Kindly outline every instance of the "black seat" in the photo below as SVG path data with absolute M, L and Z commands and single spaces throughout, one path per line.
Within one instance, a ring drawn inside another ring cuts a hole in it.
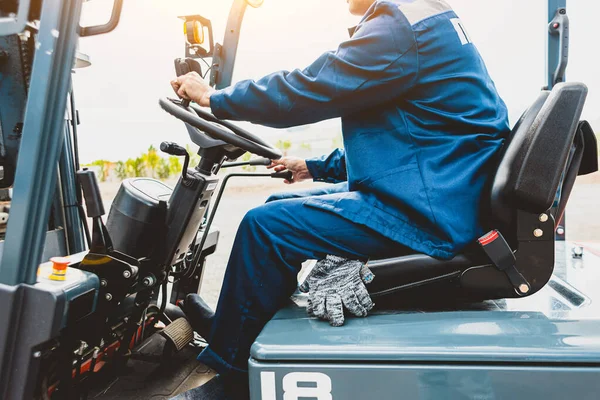
M 387 298 L 409 293 L 416 288 L 441 287 L 456 291 L 469 298 L 491 299 L 530 296 L 544 287 L 554 273 L 555 229 L 562 216 L 576 176 L 598 171 L 596 138 L 589 124 L 580 120 L 588 89 L 582 83 L 560 83 L 551 92 L 543 91 L 534 103 L 523 115 L 506 141 L 490 193 L 490 228 L 498 231 L 506 240 L 505 247 L 512 264 L 512 269 L 492 260 L 477 242 L 452 260 L 439 260 L 420 254 L 370 262 L 369 265 L 377 277 L 368 289 L 374 297 Z

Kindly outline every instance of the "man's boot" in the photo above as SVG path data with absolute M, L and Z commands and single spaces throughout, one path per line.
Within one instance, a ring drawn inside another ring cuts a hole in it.
M 188 294 L 181 307 L 193 329 L 198 333 L 206 340 L 208 340 L 210 333 L 214 316 L 214 312 L 203 300 L 198 294 Z

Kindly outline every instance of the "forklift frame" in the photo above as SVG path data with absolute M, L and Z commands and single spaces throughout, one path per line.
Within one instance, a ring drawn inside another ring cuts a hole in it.
M 27 148 L 32 157 L 21 157 L 17 164 L 17 176 L 21 178 L 15 181 L 13 198 L 14 202 L 8 227 L 8 233 L 0 264 L 0 282 L 7 285 L 32 284 L 36 282 L 36 272 L 41 260 L 46 225 L 57 179 L 55 172 L 61 151 L 68 151 L 67 147 L 63 148 L 65 132 L 65 122 L 64 118 L 67 96 L 70 90 L 72 65 L 77 39 L 77 30 L 81 9 L 81 0 L 45 0 L 39 36 L 54 38 L 49 41 L 40 41 L 41 46 L 36 50 L 30 90 L 28 98 L 21 147 Z M 219 70 L 218 87 L 226 87 L 231 83 L 243 17 L 247 6 L 245 0 L 235 0 L 229 16 Z M 559 37 L 549 34 L 547 48 L 547 80 L 549 90 L 556 84 L 554 74 L 562 54 Z M 548 0 L 548 22 L 552 21 L 559 9 L 566 7 L 567 0 Z M 61 180 L 70 181 L 67 168 L 62 168 Z M 58 12 L 68 4 L 67 12 Z
M 71 72 L 78 38 L 81 33 L 99 34 L 112 30 L 116 25 L 113 20 L 99 29 L 78 27 L 83 0 L 43 0 L 37 43 L 30 85 L 26 103 L 21 148 L 26 150 L 28 156 L 20 156 L 17 161 L 11 213 L 0 263 L 0 373 L 0 399 L 20 399 L 31 398 L 39 366 L 39 352 L 36 347 L 56 336 L 63 325 L 65 300 L 54 293 L 46 293 L 35 287 L 37 270 L 42 259 L 47 233 L 47 222 L 56 192 L 58 177 L 63 185 L 63 197 L 69 186 L 75 185 L 72 155 L 73 144 L 68 135 L 69 129 L 64 125 L 68 94 L 71 89 Z M 244 0 L 235 0 L 230 13 L 223 45 L 215 56 L 215 82 L 218 89 L 231 85 L 242 22 L 247 5 Z M 561 61 L 566 62 L 569 50 L 560 36 L 549 32 L 547 47 L 547 76 L 548 88 L 552 88 L 557 81 L 556 71 Z M 66 225 L 70 254 L 82 250 L 85 245 L 80 225 L 76 221 L 76 215 L 71 214 Z M 552 22 L 560 9 L 566 9 L 567 0 L 548 0 L 548 21 Z M 85 282 L 87 288 L 98 287 L 99 282 L 88 276 Z M 20 0 L 19 10 L 29 9 L 30 0 Z M 69 192 L 65 201 L 72 202 L 74 193 Z M 0 104 L 3 108 L 8 99 L 0 99 Z M 14 32 L 2 29 L 0 35 Z M 23 18 L 23 13 L 19 12 L 17 22 Z M 58 174 L 57 169 L 62 151 L 62 157 Z M 115 7 L 119 6 L 122 0 L 116 0 Z M 71 129 L 76 129 L 76 120 Z

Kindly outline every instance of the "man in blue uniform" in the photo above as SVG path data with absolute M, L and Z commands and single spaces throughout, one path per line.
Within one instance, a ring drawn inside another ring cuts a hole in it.
M 342 117 L 344 148 L 324 157 L 304 161 L 291 158 L 275 162 L 278 168 L 288 168 L 294 172 L 294 182 L 309 178 L 333 183 L 327 188 L 271 197 L 266 204 L 249 212 L 240 225 L 229 262 L 207 347 L 199 359 L 219 372 L 222 380 L 234 377 L 245 379 L 250 346 L 265 324 L 295 290 L 301 263 L 308 259 L 321 259 L 329 254 L 360 260 L 417 252 L 444 259 L 449 259 L 484 232 L 480 218 L 484 190 L 494 168 L 496 155 L 509 131 L 506 106 L 499 96 L 481 57 L 460 20 L 444 0 L 349 0 L 350 12 L 364 16 L 349 40 L 342 43 L 336 51 L 325 53 L 304 70 L 280 71 L 256 80 L 242 81 L 227 89 L 215 91 L 193 73 L 171 82 L 179 95 L 207 107 L 220 119 L 239 120 L 280 128 L 311 123 L 335 117 Z

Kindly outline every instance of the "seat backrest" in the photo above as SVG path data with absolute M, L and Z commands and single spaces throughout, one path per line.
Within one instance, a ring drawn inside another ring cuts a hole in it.
M 583 83 L 560 83 L 551 92 L 543 91 L 536 101 L 524 114 L 507 139 L 491 191 L 491 208 L 492 220 L 496 227 L 505 230 L 509 236 L 513 229 L 517 210 L 533 213 L 545 213 L 551 208 L 565 176 L 570 174 L 567 169 L 579 169 L 578 163 L 569 163 L 575 142 L 575 138 L 588 90 Z

